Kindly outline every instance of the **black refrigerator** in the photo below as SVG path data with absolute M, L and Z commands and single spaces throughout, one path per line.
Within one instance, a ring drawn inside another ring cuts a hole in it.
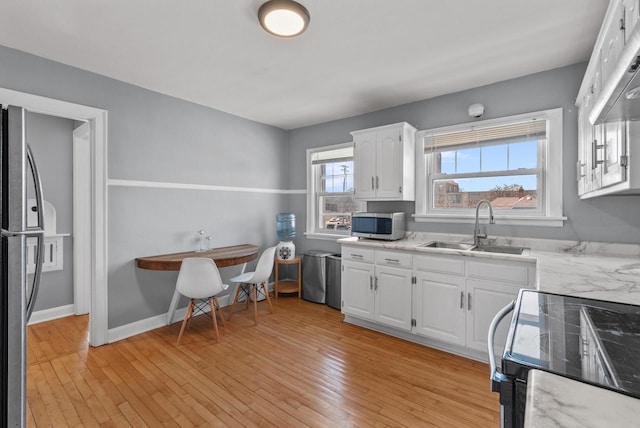
M 42 212 L 43 198 L 40 180 L 35 162 L 27 143 L 26 126 L 26 110 L 20 107 L 8 106 L 0 106 L 1 115 L 0 124 L 0 216 L 1 235 L 0 256 L 0 393 L 0 427 L 21 427 L 25 425 L 26 409 L 26 355 L 27 323 L 34 305 L 38 290 L 42 270 L 44 229 Z M 34 239 L 38 241 L 35 252 L 36 269 L 32 275 L 27 275 L 26 263 L 27 239 Z M 32 198 L 36 200 L 37 225 L 27 225 L 27 198 Z

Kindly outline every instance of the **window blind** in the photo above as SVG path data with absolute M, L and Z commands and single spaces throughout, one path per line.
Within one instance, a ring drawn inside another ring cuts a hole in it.
M 467 130 L 438 134 L 429 135 L 425 137 L 425 153 L 442 148 L 465 145 L 473 143 L 480 143 L 499 140 L 510 140 L 532 138 L 538 139 L 546 137 L 547 119 L 535 119 L 522 122 L 476 129 L 473 127 Z
M 353 159 L 353 147 L 342 148 L 316 152 L 312 154 L 312 164 L 315 165 L 331 163 L 344 161 Z

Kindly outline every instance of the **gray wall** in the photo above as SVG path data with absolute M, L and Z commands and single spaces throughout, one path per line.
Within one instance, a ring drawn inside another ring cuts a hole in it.
M 0 46 L 0 87 L 7 88 L 109 110 L 108 174 L 111 179 L 141 180 L 276 189 L 304 189 L 306 185 L 306 149 L 352 140 L 349 131 L 406 120 L 421 130 L 469 121 L 466 108 L 477 101 L 486 105 L 486 119 L 557 107 L 564 107 L 564 214 L 570 218 L 563 228 L 494 226 L 489 232 L 496 235 L 640 243 L 640 197 L 607 197 L 584 201 L 578 200 L 575 179 L 575 164 L 577 157 L 577 121 L 574 101 L 586 64 L 579 64 L 384 110 L 288 132 L 147 90 L 21 52 Z M 138 270 L 134 264 L 135 257 L 196 249 L 196 230 L 203 229 L 213 235 L 215 246 L 254 242 L 263 249 L 275 243 L 275 213 L 289 210 L 297 214 L 298 250 L 313 249 L 340 250 L 335 242 L 304 239 L 306 199 L 304 195 L 284 195 L 279 193 L 211 191 L 121 187 L 111 185 L 108 190 L 109 328 L 165 313 L 178 274 Z M 409 230 L 420 231 L 471 233 L 471 225 L 420 223 L 409 221 Z M 413 214 L 414 203 L 370 203 L 370 210 L 402 210 Z M 222 269 L 223 280 L 238 272 L 236 268 Z
M 42 182 L 44 196 L 56 209 L 57 220 L 56 224 L 57 233 L 73 233 L 73 199 L 72 194 L 73 176 L 72 172 L 73 160 L 73 142 L 72 133 L 76 123 L 72 120 L 51 116 L 29 113 L 27 117 L 27 137 L 37 163 Z M 41 284 L 34 310 L 38 311 L 73 304 L 73 242 L 72 237 L 64 237 L 64 270 L 46 272 L 42 274 Z
M 0 87 L 7 88 L 108 110 L 108 178 L 113 179 L 140 180 L 259 188 L 284 189 L 288 187 L 287 163 L 288 135 L 286 131 L 157 93 L 5 47 L 0 47 Z M 133 260 L 137 257 L 197 249 L 196 230 L 203 229 L 214 237 L 214 246 L 253 243 L 262 249 L 275 244 L 275 214 L 288 209 L 288 195 L 275 193 L 185 190 L 108 186 L 108 257 L 109 329 L 165 313 L 175 286 L 177 273 L 143 271 L 136 268 Z M 221 269 L 223 280 L 239 272 L 236 268 Z
M 290 159 L 289 164 L 291 188 L 306 188 L 305 161 L 306 149 L 343 142 L 351 140 L 350 131 L 403 121 L 407 121 L 420 130 L 471 122 L 466 110 L 471 103 L 482 103 L 487 108 L 483 119 L 488 119 L 553 108 L 562 107 L 564 116 L 563 149 L 563 203 L 564 215 L 568 217 L 563 228 L 511 226 L 492 226 L 489 230 L 490 235 L 629 243 L 640 243 L 640 196 L 612 196 L 580 201 L 577 195 L 576 172 L 577 150 L 577 110 L 574 103 L 587 64 L 574 65 L 396 107 L 367 114 L 290 131 Z M 410 219 L 408 225 L 409 230 L 416 231 L 454 233 L 472 233 L 472 224 L 417 223 Z M 414 202 L 377 202 L 368 204 L 368 211 L 406 211 L 408 218 L 414 213 Z M 302 250 L 312 248 L 337 251 L 340 247 L 333 242 L 307 239 L 299 236 L 297 243 Z M 291 195 L 291 210 L 297 214 L 299 224 L 305 224 L 306 202 L 304 195 Z

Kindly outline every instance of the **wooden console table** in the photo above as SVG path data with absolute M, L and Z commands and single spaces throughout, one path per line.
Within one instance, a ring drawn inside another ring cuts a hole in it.
M 137 268 L 160 271 L 179 271 L 182 263 L 183 259 L 192 257 L 211 258 L 219 268 L 243 264 L 241 273 L 244 273 L 247 262 L 257 259 L 258 255 L 258 246 L 250 244 L 240 245 L 216 248 L 204 251 L 197 251 L 177 253 L 136 258 Z M 167 315 L 167 324 L 171 324 L 180 295 L 176 289 L 172 298 Z
M 250 244 L 240 245 L 216 248 L 200 252 L 196 251 L 177 253 L 136 258 L 137 267 L 142 269 L 166 271 L 178 271 L 184 258 L 194 257 L 211 258 L 216 264 L 218 268 L 242 264 L 254 260 L 258 257 L 258 246 Z

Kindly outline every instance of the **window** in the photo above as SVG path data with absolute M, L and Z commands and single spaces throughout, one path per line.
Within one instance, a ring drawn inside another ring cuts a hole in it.
M 419 132 L 418 141 L 424 148 L 424 162 L 419 162 L 416 174 L 418 193 L 416 208 L 416 221 L 466 221 L 475 216 L 475 206 L 482 199 L 490 201 L 499 223 L 524 224 L 542 224 L 562 227 L 562 160 L 562 109 L 547 111 Z
M 308 182 L 307 205 L 307 235 L 323 237 L 331 237 L 331 235 L 349 235 L 351 227 L 351 213 L 364 209 L 363 202 L 354 201 L 353 194 L 354 181 L 353 172 L 353 143 L 346 143 L 317 149 L 308 149 L 307 154 Z

